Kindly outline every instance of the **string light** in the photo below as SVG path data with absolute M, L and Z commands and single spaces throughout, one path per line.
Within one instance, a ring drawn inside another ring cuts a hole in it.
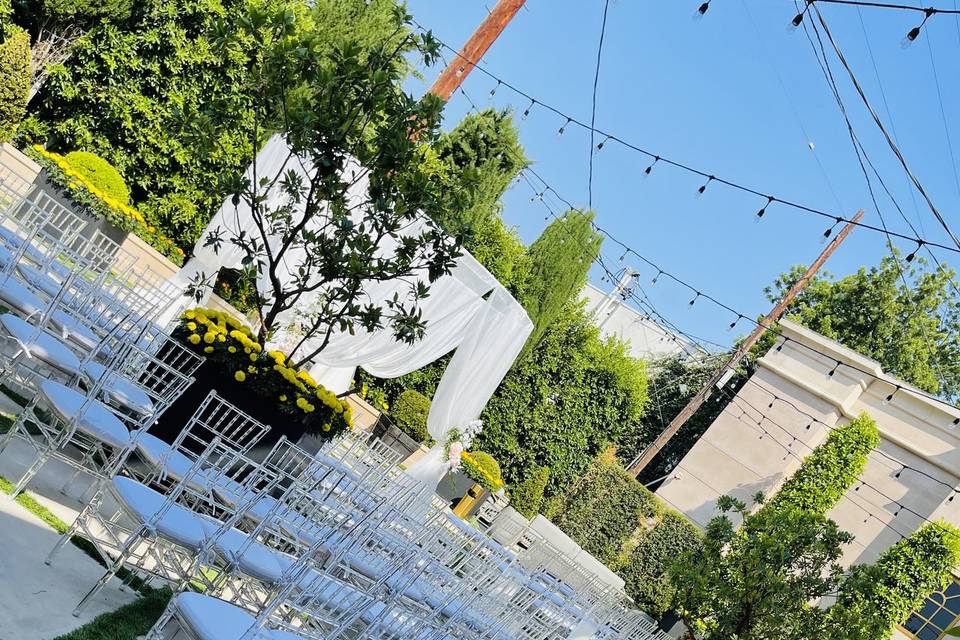
M 596 145 L 596 151 L 598 152 L 602 150 L 605 144 L 609 139 L 610 141 L 610 137 L 609 134 L 606 138 Z
M 736 318 L 731 322 L 729 326 L 729 330 L 730 330 L 734 329 L 737 324 L 743 317 L 742 315 L 738 314 Z
M 714 176 L 710 175 L 707 179 L 705 183 L 698 188 L 698 196 L 702 195 L 705 191 L 707 187 L 715 178 Z
M 886 405 L 890 403 L 893 399 L 896 392 L 900 390 L 900 385 L 896 385 L 895 389 L 889 394 L 887 395 L 882 404 Z
M 559 128 L 558 132 L 558 136 L 562 136 L 564 133 L 566 128 L 572 121 L 572 119 L 568 117 L 566 122 Z
M 924 11 L 924 17 L 922 21 L 919 25 L 912 28 L 907 34 L 901 44 L 905 48 L 912 44 L 920 34 L 921 30 L 926 23 L 937 11 L 935 8 L 926 8 Z
M 648 166 L 645 168 L 644 173 L 645 176 L 649 176 L 657 162 L 660 160 L 660 156 L 654 156 L 653 162 Z
M 657 282 L 659 278 L 663 273 L 663 271 L 662 270 L 658 270 L 658 272 L 654 277 L 651 282 L 651 285 L 656 285 Z
M 653 160 L 644 170 L 644 176 L 649 175 L 658 162 L 665 162 L 679 169 L 702 176 L 710 176 L 704 171 L 679 161 L 661 156 L 608 132 L 602 131 L 569 115 L 557 108 L 538 100 L 529 94 L 478 65 L 473 67 L 496 82 L 496 86 L 491 90 L 491 97 L 500 85 L 505 86 L 518 95 L 531 102 L 524 112 L 524 120 L 534 105 L 538 105 L 554 113 L 588 131 L 592 130 L 596 133 L 627 148 Z M 774 197 L 775 201 L 795 211 L 841 221 L 878 233 L 888 234 L 892 237 L 907 241 L 918 242 L 921 238 L 889 230 L 862 221 L 856 222 L 807 205 L 782 198 Z M 762 197 L 770 197 L 760 191 L 735 181 L 713 176 L 712 180 L 719 182 L 730 188 Z M 926 246 L 960 254 L 960 247 L 924 240 Z M 440 41 L 441 46 L 468 63 L 478 64 L 444 42 Z M 960 10 L 954 12 L 937 8 L 936 13 L 953 13 L 960 14 Z M 415 26 L 425 33 L 428 30 L 414 20 Z M 826 2 L 829 0 L 815 0 L 815 2 Z M 904 7 L 916 10 L 918 7 Z
M 498 79 L 496 84 L 490 91 L 488 95 L 488 99 L 492 99 L 495 95 L 498 88 L 501 86 L 502 82 Z
M 841 362 L 837 361 L 835 365 L 829 372 L 827 375 L 830 378 L 832 378 L 841 364 Z
M 695 297 L 688 303 L 691 307 L 695 305 L 696 301 L 701 297 L 701 293 L 697 292 Z
M 926 243 L 922 240 L 918 240 L 918 244 L 916 248 L 910 253 L 906 257 L 906 262 L 911 263 L 915 258 L 917 253 L 923 246 Z
M 522 113 L 521 119 L 525 120 L 529 115 L 531 110 L 535 104 L 537 104 L 536 100 L 531 98 L 531 102 L 527 107 Z
M 766 208 L 776 199 L 772 196 L 767 196 L 767 201 L 758 211 L 756 215 L 755 222 L 759 223 L 765 214 L 766 212 Z
M 840 224 L 844 219 L 837 217 L 833 225 L 824 232 L 821 239 L 821 244 L 826 242 L 831 235 L 836 226 Z

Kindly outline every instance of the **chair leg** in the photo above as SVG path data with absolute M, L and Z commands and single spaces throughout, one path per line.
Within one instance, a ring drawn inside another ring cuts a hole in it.
M 120 567 L 121 563 L 118 559 L 104 574 L 85 596 L 81 600 L 72 612 L 73 617 L 78 617 L 84 608 L 88 603 L 109 581 L 117 572 Z
M 50 456 L 50 451 L 45 451 L 38 457 L 24 473 L 13 490 L 10 495 L 14 498 L 20 494 L 25 489 L 28 484 L 39 471 L 46 462 Z

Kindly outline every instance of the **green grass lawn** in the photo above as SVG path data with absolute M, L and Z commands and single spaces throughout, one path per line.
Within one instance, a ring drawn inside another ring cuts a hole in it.
M 153 589 L 146 586 L 138 579 L 129 582 L 140 591 L 141 596 L 138 600 L 115 611 L 100 615 L 89 623 L 54 640 L 134 640 L 148 631 L 159 617 L 171 595 L 168 589 Z M 66 532 L 70 526 L 25 491 L 16 498 L 16 502 L 60 534 Z M 71 542 L 99 563 L 104 564 L 92 544 L 84 539 L 74 537 Z M 0 477 L 0 491 L 10 494 L 15 486 L 5 478 Z M 0 416 L 0 427 L 9 426 L 11 422 L 8 418 Z M 127 571 L 123 570 L 118 576 L 124 577 Z

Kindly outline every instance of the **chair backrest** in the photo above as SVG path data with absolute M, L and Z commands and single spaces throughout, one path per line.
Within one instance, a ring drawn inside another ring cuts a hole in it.
M 252 417 L 212 390 L 206 397 L 188 423 L 172 444 L 173 448 L 188 451 L 202 451 L 208 444 L 216 439 L 221 441 L 227 447 L 246 455 L 266 434 L 271 428 Z
M 74 240 L 88 225 L 89 221 L 70 210 L 41 189 L 33 189 L 29 194 L 21 199 L 6 210 L 6 217 L 29 238 L 34 230 L 40 230 L 69 246 Z

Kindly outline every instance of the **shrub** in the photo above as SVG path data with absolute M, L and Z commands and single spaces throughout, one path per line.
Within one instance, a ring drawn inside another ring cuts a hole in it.
M 518 483 L 512 486 L 509 493 L 511 506 L 517 511 L 528 518 L 533 518 L 539 511 L 544 498 L 544 491 L 549 480 L 550 469 L 546 467 L 534 467 L 531 473 Z
M 138 205 L 148 222 L 152 225 L 161 229 L 180 247 L 189 248 L 193 246 L 204 230 L 210 218 L 201 212 L 196 203 L 203 200 L 202 194 L 189 194 L 181 192 L 174 192 L 162 195 L 150 195 L 146 201 Z
M 30 86 L 30 38 L 26 31 L 13 25 L 8 25 L 0 30 L 0 92 L 0 143 L 10 140 L 16 131 L 18 125 L 25 115 Z
M 801 466 L 782 486 L 765 508 L 779 508 L 789 505 L 805 511 L 826 514 L 839 500 L 865 469 L 869 452 L 879 444 L 879 435 L 875 422 L 865 413 L 855 420 L 832 431 L 826 441 L 815 449 L 803 462 Z
M 613 563 L 619 557 L 622 547 L 636 529 L 641 519 L 654 516 L 658 513 L 657 503 L 652 493 L 640 484 L 615 461 L 603 458 L 596 462 L 591 470 L 578 482 L 571 486 L 553 522 L 583 548 L 605 564 Z
M 397 398 L 390 415 L 397 427 L 412 438 L 419 442 L 426 442 L 431 439 L 427 428 L 427 420 L 431 403 L 430 399 L 413 389 L 402 392 Z
M 496 492 L 504 486 L 499 465 L 492 455 L 482 451 L 464 452 L 462 456 L 462 468 L 465 474 L 490 492 Z
M 13 10 L 11 0 L 0 0 L 0 20 L 5 20 L 9 19 L 13 15 Z
M 652 616 L 659 618 L 674 606 L 675 589 L 670 581 L 669 572 L 671 564 L 688 554 L 694 554 L 702 544 L 702 535 L 699 529 L 685 517 L 669 510 L 657 525 L 643 535 L 618 573 L 624 579 L 626 594 L 635 600 L 638 606 Z
M 130 205 L 130 195 L 129 190 L 121 175 L 109 162 L 93 153 L 84 151 L 73 151 L 63 156 L 71 169 L 79 174 L 100 190 L 119 202 L 126 205 Z
M 828 612 L 828 619 L 836 631 L 832 635 L 850 640 L 871 640 L 889 638 L 894 625 L 904 621 L 911 610 L 918 608 L 929 593 L 944 588 L 951 576 L 951 569 L 960 563 L 960 529 L 942 522 L 928 524 L 883 552 L 875 564 L 854 566 L 841 588 L 836 602 Z

